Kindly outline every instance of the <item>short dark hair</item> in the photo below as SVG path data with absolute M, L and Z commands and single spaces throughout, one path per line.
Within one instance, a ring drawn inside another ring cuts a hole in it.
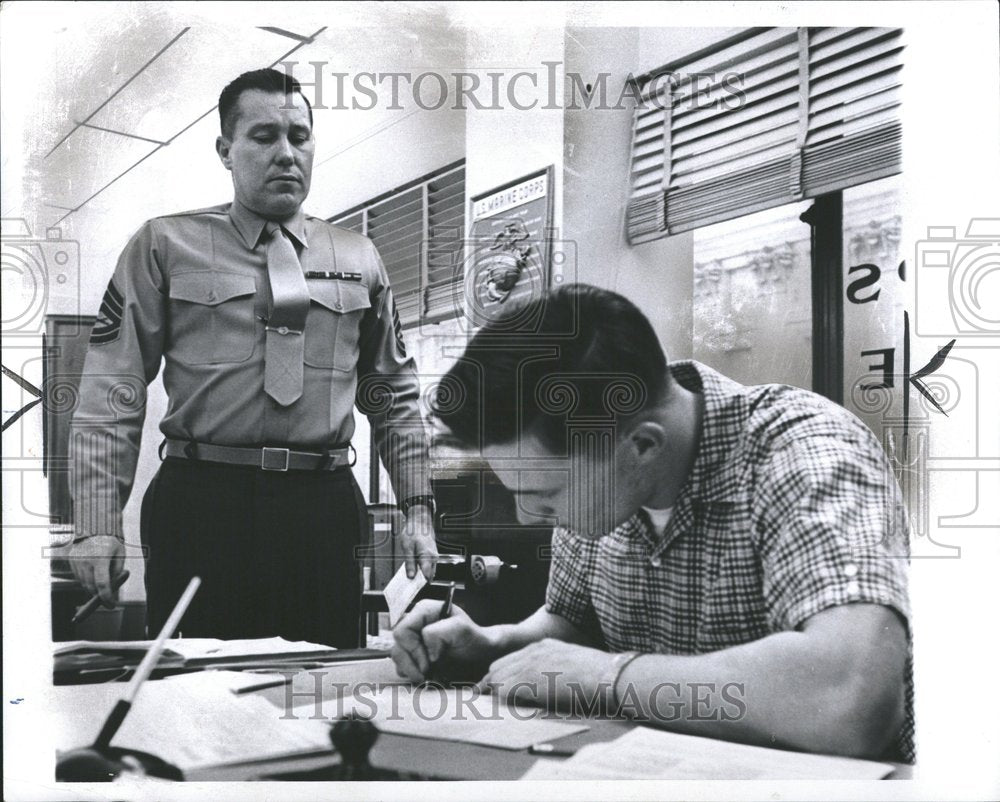
M 671 382 L 665 353 L 647 317 L 630 301 L 617 293 L 580 283 L 552 290 L 511 310 L 509 314 L 479 330 L 441 382 L 431 405 L 433 413 L 465 448 L 512 442 L 523 433 L 534 433 L 552 454 L 566 454 L 568 424 L 592 422 L 600 426 L 624 421 L 666 397 Z M 510 331 L 509 320 L 531 321 L 529 331 Z
M 291 75 L 274 69 L 266 68 L 243 73 L 227 85 L 220 94 L 218 106 L 222 134 L 228 139 L 232 138 L 238 117 L 238 104 L 241 94 L 245 91 L 257 89 L 273 93 L 282 93 L 289 95 L 297 91 L 306 103 L 309 114 L 310 128 L 313 124 L 311 104 L 302 92 L 301 84 Z

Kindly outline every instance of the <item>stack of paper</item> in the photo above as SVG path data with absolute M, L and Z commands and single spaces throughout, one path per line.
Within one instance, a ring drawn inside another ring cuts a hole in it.
M 165 651 L 189 661 L 226 659 L 279 654 L 283 655 L 290 654 L 302 655 L 323 654 L 335 651 L 334 647 L 303 641 L 289 641 L 279 637 L 236 640 L 223 640 L 211 638 L 176 638 L 168 640 Z M 98 653 L 126 655 L 137 654 L 143 656 L 153 641 L 75 641 L 59 644 L 54 650 L 55 656 Z
M 637 727 L 614 741 L 585 746 L 567 760 L 541 759 L 521 779 L 534 780 L 577 779 L 689 779 L 704 780 L 765 779 L 796 780 L 801 779 L 868 780 L 882 779 L 894 769 L 890 764 L 834 756 L 800 753 L 740 744 L 708 738 L 671 733 L 646 727 Z
M 299 716 L 296 720 L 282 719 L 283 711 L 256 694 L 237 696 L 228 691 L 267 679 L 260 674 L 236 674 L 232 672 L 200 672 L 145 683 L 111 745 L 149 752 L 175 765 L 183 771 L 200 767 L 330 749 L 329 722 Z M 59 749 L 64 750 L 86 746 L 94 741 L 106 716 L 125 690 L 123 683 L 53 687 L 51 698 L 52 729 L 59 734 Z
M 227 640 L 204 638 L 170 639 L 157 664 L 158 671 L 185 670 L 207 667 L 262 667 L 319 662 L 325 663 L 346 660 L 369 659 L 385 655 L 383 651 L 363 649 L 338 650 L 326 645 L 302 641 L 289 641 L 279 637 L 257 639 Z M 58 645 L 54 652 L 54 674 L 57 684 L 77 681 L 88 672 L 124 672 L 137 666 L 153 641 L 74 641 Z

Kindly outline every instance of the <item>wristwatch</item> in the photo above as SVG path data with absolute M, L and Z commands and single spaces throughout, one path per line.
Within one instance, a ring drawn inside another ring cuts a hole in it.
M 436 513 L 436 507 L 434 497 L 428 493 L 421 495 L 416 495 L 408 497 L 401 502 L 400 509 L 404 515 L 408 515 L 411 508 L 417 505 L 423 505 L 429 508 L 432 516 Z

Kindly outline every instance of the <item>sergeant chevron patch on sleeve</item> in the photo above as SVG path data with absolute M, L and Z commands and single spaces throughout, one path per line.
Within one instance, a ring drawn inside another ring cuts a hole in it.
M 124 296 L 115 284 L 112 278 L 103 297 L 98 316 L 91 333 L 90 343 L 97 345 L 115 342 L 120 334 L 124 304 Z
M 393 323 L 397 347 L 401 356 L 406 357 L 407 355 L 403 335 L 402 326 L 395 301 L 395 297 L 392 300 L 392 309 Z

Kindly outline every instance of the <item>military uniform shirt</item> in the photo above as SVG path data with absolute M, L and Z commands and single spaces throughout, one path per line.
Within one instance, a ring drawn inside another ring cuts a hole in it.
M 270 446 L 317 452 L 348 443 L 354 432 L 353 405 L 369 415 L 379 450 L 388 468 L 398 499 L 429 492 L 426 439 L 419 407 L 419 384 L 412 359 L 407 355 L 387 273 L 371 240 L 302 213 L 283 224 L 298 252 L 311 300 L 304 332 L 303 396 L 287 407 L 278 406 L 264 391 L 265 327 L 270 301 L 265 220 L 236 203 L 151 219 L 132 237 L 120 257 L 92 333 L 71 430 L 71 480 L 77 534 L 121 534 L 121 511 L 131 492 L 145 411 L 145 390 L 164 363 L 163 381 L 169 401 L 159 429 L 168 438 L 225 446 L 257 447 Z

